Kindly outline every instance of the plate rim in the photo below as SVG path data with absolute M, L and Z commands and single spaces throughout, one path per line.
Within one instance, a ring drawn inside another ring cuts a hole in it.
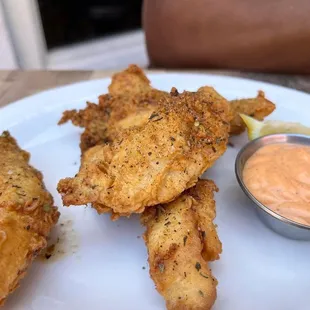
M 85 91 L 89 86 L 87 85 L 97 85 L 93 87 L 96 88 L 101 84 L 103 89 L 110 81 L 110 77 L 106 77 L 108 78 L 96 79 L 88 81 L 82 81 L 70 84 L 49 89 L 23 98 L 11 103 L 0 109 L 0 113 L 4 110 L 8 109 L 12 110 L 12 114 L 18 119 L 16 108 L 22 107 L 23 111 L 18 114 L 24 113 L 25 109 L 25 105 L 32 100 L 34 101 L 33 105 L 39 106 L 39 105 L 43 106 L 43 109 L 39 109 L 38 113 L 44 110 L 44 104 L 40 103 L 40 99 L 50 95 L 54 92 L 59 92 L 56 96 L 61 96 L 63 91 L 67 92 L 77 87 L 82 84 L 85 86 Z M 221 79 L 224 83 L 226 83 L 233 80 L 235 84 L 239 82 L 248 84 L 249 86 L 249 82 L 254 88 L 260 89 L 258 88 L 268 88 L 272 87 L 276 91 L 289 91 L 293 96 L 306 95 L 309 100 L 309 110 L 310 108 L 310 94 L 300 91 L 281 86 L 275 84 L 257 81 L 243 78 L 228 76 L 217 75 L 200 73 L 193 73 L 173 72 L 167 73 L 151 73 L 146 75 L 152 82 L 152 78 L 155 76 L 159 78 L 164 75 L 168 83 L 168 78 L 176 75 L 180 76 L 181 75 L 185 78 L 191 76 L 199 77 L 201 78 L 205 77 L 217 80 L 220 82 Z M 84 99 L 81 96 L 80 98 L 71 100 L 72 103 L 76 100 L 80 101 Z M 220 265 L 221 261 L 218 262 L 218 268 L 222 267 Z M 72 94 L 72 98 L 77 95 Z M 0 121 L 4 116 L 0 116 Z M 241 84 L 240 89 L 243 88 Z M 51 105 L 47 104 L 49 106 Z
M 227 82 L 231 81 L 235 82 L 239 81 L 241 82 L 245 82 L 253 86 L 257 85 L 257 88 L 269 87 L 273 87 L 275 89 L 293 92 L 297 95 L 305 95 L 310 97 L 310 93 L 292 88 L 268 82 L 240 77 L 225 75 L 214 74 L 210 73 L 196 72 L 168 71 L 170 72 L 146 72 L 147 77 L 149 78 L 152 84 L 152 77 L 157 77 L 164 76 L 171 77 L 175 76 L 194 77 L 200 77 L 213 78 L 216 80 L 222 79 L 227 81 Z M 34 101 L 43 96 L 46 96 L 56 91 L 59 92 L 65 92 L 71 89 L 80 86 L 86 87 L 93 84 L 94 85 L 101 83 L 103 84 L 103 88 L 105 83 L 110 83 L 113 73 L 110 77 L 88 80 L 82 80 L 78 82 L 71 83 L 66 85 L 53 87 L 11 102 L 0 108 L 0 113 L 6 110 L 14 109 L 28 100 L 33 99 Z M 81 100 L 81 98 L 75 100 Z

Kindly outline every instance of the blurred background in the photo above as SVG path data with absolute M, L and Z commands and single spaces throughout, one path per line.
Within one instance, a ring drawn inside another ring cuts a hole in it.
M 131 63 L 135 63 L 143 67 L 147 66 L 148 62 L 141 23 L 142 0 L 0 0 L 0 69 L 47 69 L 82 70 L 119 69 Z

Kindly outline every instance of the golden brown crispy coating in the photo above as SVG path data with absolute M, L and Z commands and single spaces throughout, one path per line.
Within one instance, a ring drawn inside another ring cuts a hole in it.
M 213 199 L 213 192 L 218 189 L 212 181 L 200 180 L 196 186 L 185 192 L 174 201 L 165 205 L 160 205 L 146 210 L 141 217 L 141 221 L 147 228 L 144 237 L 148 249 L 150 270 L 150 274 L 156 285 L 157 290 L 166 299 L 167 310 L 206 310 L 211 308 L 215 301 L 217 281 L 212 275 L 207 262 L 212 259 L 217 259 L 222 249 L 213 221 L 215 214 L 215 203 Z
M 59 125 L 71 120 L 74 125 L 86 128 L 82 135 L 80 145 L 82 153 L 91 147 L 100 144 L 113 141 L 119 130 L 141 125 L 146 122 L 151 114 L 156 108 L 159 101 L 169 96 L 168 93 L 152 88 L 149 81 L 143 71 L 135 65 L 131 65 L 128 69 L 114 75 L 109 89 L 109 94 L 99 96 L 99 104 L 87 103 L 87 108 L 77 111 L 78 110 L 65 111 Z M 200 87 L 199 92 L 203 100 L 213 101 L 214 109 L 224 110 L 227 116 L 226 120 L 231 124 L 230 134 L 241 134 L 245 129 L 245 125 L 239 115 L 241 113 L 251 116 L 262 121 L 267 116 L 275 109 L 275 105 L 267 99 L 261 90 L 256 98 L 236 100 L 229 102 L 212 88 L 212 87 Z
M 12 138 L 8 132 L 4 132 L 0 137 L 0 243 L 0 305 L 3 304 L 8 294 L 17 288 L 28 267 L 33 260 L 46 245 L 46 239 L 51 229 L 57 222 L 59 215 L 57 208 L 53 206 L 53 197 L 46 191 L 42 178 L 42 174 L 28 164 L 30 155 L 19 148 L 14 138 Z
M 150 82 L 141 68 L 136 65 L 128 65 L 130 66 L 126 69 L 113 75 L 111 83 L 109 87 L 108 86 L 109 92 L 112 96 L 124 96 L 129 95 L 127 96 L 137 95 L 148 92 L 154 89 L 150 86 Z
M 106 212 L 108 207 L 115 213 L 122 215 L 129 215 L 133 213 L 141 213 L 146 207 L 168 202 L 172 200 L 186 189 L 195 185 L 199 176 L 213 164 L 215 160 L 225 152 L 228 139 L 229 124 L 227 120 L 226 111 L 219 107 L 208 100 L 204 100 L 200 89 L 197 93 L 185 92 L 179 95 L 175 88 L 169 97 L 165 98 L 158 103 L 157 110 L 150 115 L 147 122 L 139 126 L 134 126 L 120 132 L 115 141 L 110 144 L 97 146 L 90 149 L 83 155 L 81 169 L 75 178 L 69 178 L 59 181 L 58 190 L 62 195 L 64 205 L 80 205 L 88 203 L 92 203 L 99 213 Z
M 197 228 L 200 232 L 203 245 L 203 249 L 202 254 L 203 258 L 207 261 L 213 261 L 219 259 L 219 255 L 222 251 L 222 245 L 217 235 L 216 226 L 212 223 L 216 216 L 216 207 L 214 197 L 214 192 L 218 191 L 217 187 L 212 180 L 203 180 L 199 180 L 195 186 L 187 190 L 187 194 L 191 196 L 195 201 L 198 205 L 197 206 L 194 204 L 192 209 L 194 210 L 198 219 L 198 224 Z
M 81 136 L 80 146 L 82 153 L 88 149 L 96 145 L 102 144 L 106 142 L 109 142 L 107 138 L 107 129 L 108 111 L 103 107 L 101 107 L 100 102 L 98 105 L 87 101 L 87 105 L 85 109 L 79 111 L 75 110 L 69 110 L 64 112 L 62 117 L 58 124 L 60 125 L 65 123 L 70 120 L 75 126 L 81 127 L 85 129 Z
M 230 133 L 236 135 L 242 133 L 246 127 L 244 123 L 239 114 L 241 113 L 252 117 L 258 120 L 264 120 L 264 118 L 272 113 L 276 108 L 275 104 L 268 100 L 265 96 L 264 91 L 259 91 L 257 97 L 255 98 L 236 100 L 230 101 L 231 108 L 233 116 L 231 122 L 231 126 Z
M 230 123 L 231 120 L 233 116 L 229 102 L 223 97 L 212 87 L 206 86 L 204 86 L 199 88 L 197 93 L 200 95 L 200 100 L 211 103 L 215 112 L 221 114 L 223 121 Z
M 88 102 L 86 108 L 78 111 L 74 110 L 64 112 L 59 124 L 63 124 L 70 120 L 76 126 L 86 128 L 82 135 L 80 145 L 82 153 L 91 147 L 108 142 L 114 139 L 117 131 L 121 129 L 125 129 L 134 125 L 141 125 L 146 122 L 156 106 L 159 100 L 170 95 L 168 93 L 154 89 L 150 86 L 150 82 L 140 68 L 132 64 L 128 69 L 116 74 L 112 77 L 112 81 L 109 87 L 109 94 L 101 95 L 98 104 Z

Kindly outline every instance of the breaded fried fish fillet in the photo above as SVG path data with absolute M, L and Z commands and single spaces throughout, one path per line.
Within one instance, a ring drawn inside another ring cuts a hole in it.
M 212 275 L 208 265 L 208 261 L 217 259 L 222 249 L 213 221 L 215 217 L 215 204 L 212 193 L 218 189 L 213 182 L 208 180 L 200 180 L 195 186 L 181 195 L 173 202 L 147 209 L 141 217 L 141 222 L 147 227 L 144 237 L 148 250 L 149 258 L 150 274 L 155 283 L 157 290 L 165 299 L 168 310 L 206 310 L 211 308 L 215 301 L 217 281 Z
M 46 189 L 43 182 L 42 174 L 37 170 L 29 165 L 30 154 L 20 149 L 15 140 L 8 132 L 3 132 L 0 138 L 0 249 L 0 305 L 4 303 L 6 297 L 18 287 L 20 281 L 24 276 L 29 266 L 33 260 L 47 244 L 46 239 L 51 229 L 57 222 L 59 215 L 57 208 L 53 206 L 53 198 Z
M 110 144 L 96 146 L 84 153 L 80 170 L 76 177 L 61 180 L 58 185 L 58 190 L 62 195 L 64 205 L 80 205 L 88 203 L 92 203 L 99 213 L 104 212 L 109 208 L 115 213 L 128 216 L 132 213 L 142 213 L 146 207 L 171 201 L 186 189 L 195 185 L 200 175 L 208 168 L 225 152 L 228 139 L 229 125 L 227 121 L 228 116 L 226 110 L 209 100 L 203 100 L 202 89 L 195 93 L 187 92 L 179 94 L 175 88 L 169 97 L 159 101 L 157 108 L 143 125 L 131 127 L 118 133 L 117 139 Z

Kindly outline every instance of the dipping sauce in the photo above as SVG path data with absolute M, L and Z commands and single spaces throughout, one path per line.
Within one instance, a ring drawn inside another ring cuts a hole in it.
M 310 146 L 295 144 L 283 143 L 285 144 L 273 144 L 264 146 L 254 153 L 246 162 L 243 172 L 243 180 L 246 186 L 256 199 L 275 212 L 285 217 L 301 224 L 310 225 Z

